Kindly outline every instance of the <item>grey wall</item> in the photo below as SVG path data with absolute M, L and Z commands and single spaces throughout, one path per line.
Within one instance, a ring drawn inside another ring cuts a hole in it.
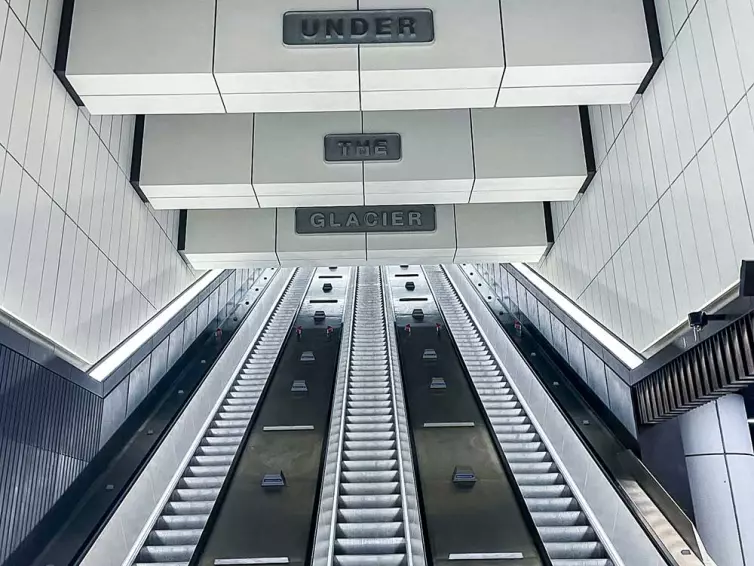
M 103 399 L 97 395 L 54 373 L 39 364 L 7 347 L 0 345 L 0 517 L 0 563 L 2 563 L 84 468 L 98 450 Z
M 630 105 L 594 106 L 589 109 L 598 172 L 588 190 L 571 202 L 552 203 L 555 245 L 538 267 L 541 274 L 627 343 L 640 351 L 654 351 L 668 331 L 685 322 L 687 312 L 700 310 L 728 287 L 738 282 L 740 261 L 754 257 L 754 169 L 751 157 L 754 152 L 754 73 L 754 8 L 745 0 L 655 0 L 665 60 L 643 95 L 636 96 Z
M 262 269 L 250 270 L 226 270 L 151 340 L 141 348 L 103 383 L 99 383 L 7 328 L 0 327 L 0 562 L 4 561 L 43 517 L 104 444 L 201 333 L 229 315 L 233 307 L 262 274 Z
M 0 0 L 0 309 L 80 358 L 82 369 L 95 362 L 193 282 L 195 274 L 176 251 L 179 211 L 157 211 L 143 202 L 128 183 L 134 130 L 134 116 L 92 116 L 83 108 L 78 108 L 53 71 L 63 0 Z
M 521 311 L 587 385 L 633 435 L 638 435 L 629 382 L 629 369 L 603 348 L 575 322 L 514 269 L 506 264 L 477 264 L 476 268 L 479 273 L 494 289 L 501 302 L 508 308 Z

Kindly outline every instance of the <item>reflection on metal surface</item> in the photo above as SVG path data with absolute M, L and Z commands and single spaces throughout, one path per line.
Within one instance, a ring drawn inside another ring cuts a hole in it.
M 289 426 L 264 426 L 262 430 L 266 432 L 270 432 L 305 431 L 314 430 L 314 425 L 291 425 Z
M 397 9 L 393 10 L 365 10 L 306 12 L 294 11 L 285 13 L 283 21 L 283 41 L 285 45 L 295 46 L 304 45 L 318 45 L 414 43 L 426 43 L 434 41 L 434 29 L 433 12 L 428 9 L 408 10 Z

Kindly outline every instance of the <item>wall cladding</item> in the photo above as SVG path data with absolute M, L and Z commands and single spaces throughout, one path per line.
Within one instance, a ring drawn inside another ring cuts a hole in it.
M 623 340 L 640 351 L 657 349 L 655 342 L 684 321 L 688 312 L 698 310 L 739 280 L 740 261 L 754 257 L 754 170 L 751 157 L 754 151 L 754 6 L 746 0 L 655 0 L 665 59 L 645 93 L 628 105 L 594 106 L 589 108 L 598 171 L 588 191 L 572 202 L 552 203 L 556 243 L 537 271 Z
M 524 278 L 516 273 L 515 269 L 504 264 L 480 264 L 475 267 L 486 281 L 493 287 L 498 298 L 508 308 L 521 311 L 539 331 L 548 342 L 620 421 L 633 436 L 638 436 L 629 380 L 629 369 L 607 352 L 589 335 L 581 331 L 578 324 L 573 321 Z
M 83 360 L 82 367 L 95 362 L 187 287 L 196 277 L 176 251 L 179 211 L 156 211 L 144 204 L 128 183 L 134 130 L 134 116 L 91 116 L 68 95 L 53 70 L 63 0 L 0 0 L 0 308 L 36 331 L 50 338 Z
M 228 316 L 233 307 L 262 275 L 262 269 L 225 271 L 151 340 L 141 348 L 102 384 L 69 368 L 71 373 L 50 371 L 49 367 L 64 368 L 65 362 L 50 363 L 48 356 L 35 352 L 40 363 L 0 343 L 0 515 L 0 565 L 4 562 L 24 538 L 39 522 L 100 449 L 201 333 L 214 331 L 214 325 Z M 0 335 L 0 340 L 29 353 L 26 339 L 9 340 L 12 331 L 5 329 Z M 91 383 L 76 383 L 85 378 Z
M 2 563 L 83 469 L 99 448 L 100 422 L 103 405 L 103 398 L 61 377 L 22 355 L 0 344 L 0 507 L 3 519 L 0 523 L 0 563 Z

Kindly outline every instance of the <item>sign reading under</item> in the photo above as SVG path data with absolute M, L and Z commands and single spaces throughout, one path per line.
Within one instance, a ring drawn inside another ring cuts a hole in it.
M 306 12 L 294 11 L 285 13 L 283 20 L 283 44 L 292 46 L 303 45 L 370 44 L 393 43 L 428 43 L 434 41 L 434 31 L 433 12 L 428 9 L 419 9 L 411 10 L 396 9 L 392 10 L 369 10 Z
M 355 233 L 416 232 L 428 232 L 436 230 L 436 211 L 434 205 L 409 205 L 407 206 L 379 206 L 304 208 L 296 208 L 295 213 L 295 228 L 297 234 Z
M 324 145 L 325 161 L 330 162 L 375 161 L 396 161 L 401 159 L 401 134 L 392 133 L 390 134 L 357 134 L 347 135 L 333 134 L 325 136 Z

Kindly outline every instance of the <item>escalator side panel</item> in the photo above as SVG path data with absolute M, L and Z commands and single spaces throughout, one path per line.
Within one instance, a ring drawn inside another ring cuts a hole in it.
M 436 565 L 457 564 L 473 564 L 481 566 L 500 564 L 500 560 L 449 560 L 450 555 L 490 553 L 514 556 L 520 553 L 521 557 L 505 560 L 506 565 L 529 566 L 542 564 L 536 545 L 524 519 L 515 494 L 508 481 L 482 415 L 470 390 L 462 367 L 449 339 L 438 339 L 433 320 L 427 317 L 428 324 L 413 327 L 410 337 L 398 325 L 399 347 L 405 390 L 409 407 L 409 421 L 413 435 L 421 492 L 431 551 Z M 458 487 L 451 481 L 455 467 L 471 468 L 477 478 L 473 487 Z M 462 423 L 475 425 L 446 428 L 425 428 L 424 423 Z M 447 387 L 443 390 L 430 390 L 432 377 L 443 377 Z M 422 359 L 425 349 L 434 349 L 438 360 L 432 363 Z

